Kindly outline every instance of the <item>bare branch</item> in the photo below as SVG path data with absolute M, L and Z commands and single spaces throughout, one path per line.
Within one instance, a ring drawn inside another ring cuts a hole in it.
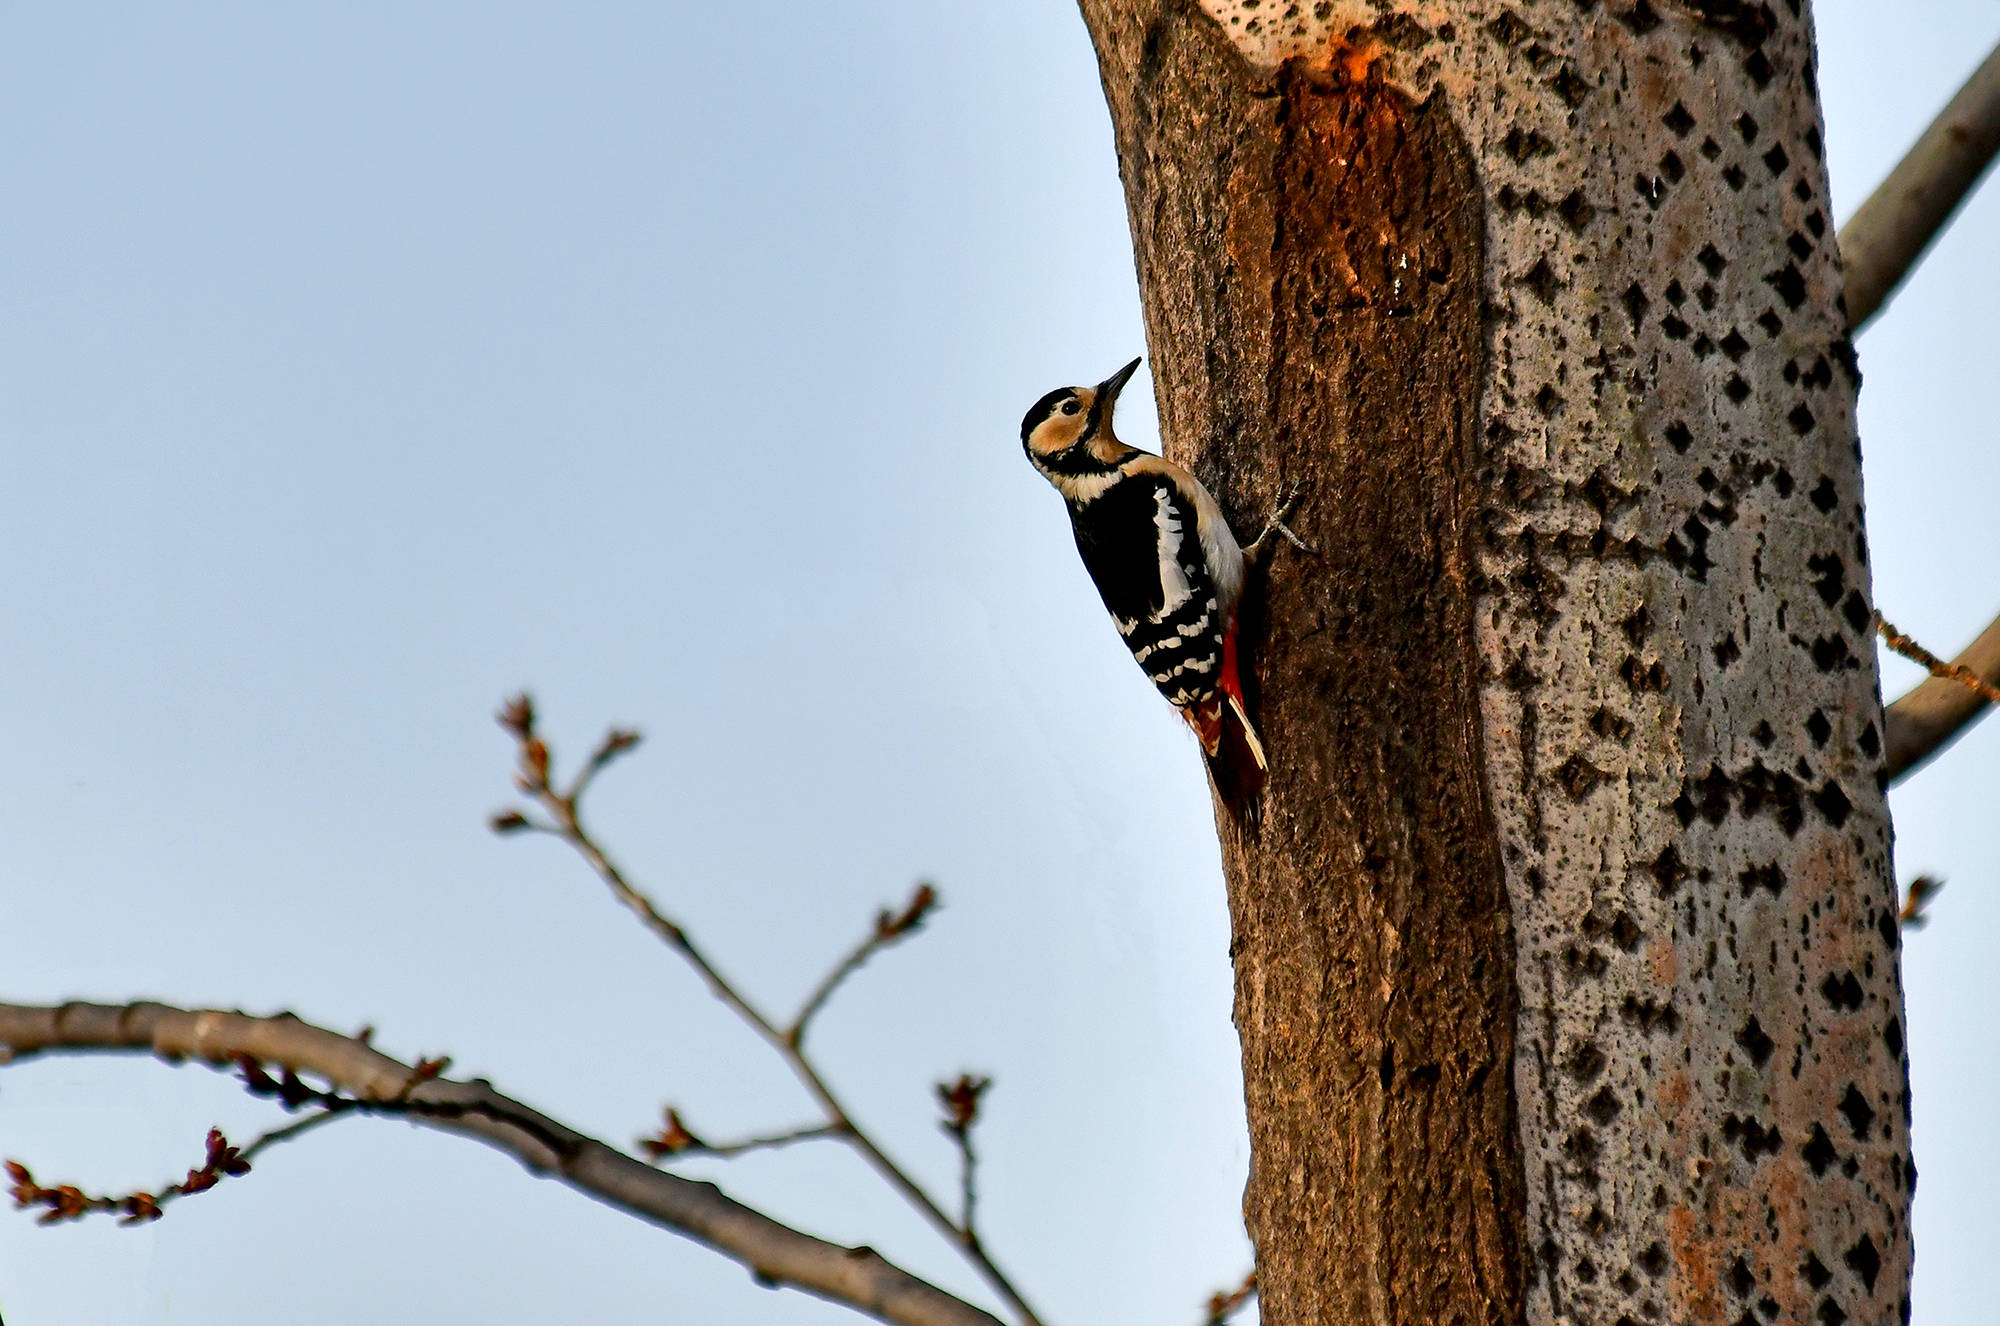
M 976 1188 L 975 1183 L 977 1157 L 971 1142 L 972 1129 L 977 1122 L 981 1097 L 992 1084 L 989 1078 L 962 1074 L 954 1083 L 938 1083 L 934 1089 L 946 1115 L 939 1126 L 954 1140 L 961 1156 L 961 1216 L 959 1224 L 960 1236 L 968 1246 L 976 1247 L 979 1243 L 975 1225 Z
M 45 1225 L 80 1219 L 95 1213 L 121 1213 L 120 1224 L 130 1225 L 159 1220 L 169 1202 L 212 1189 L 224 1177 L 235 1177 L 250 1173 L 250 1153 L 278 1139 L 268 1134 L 250 1148 L 238 1148 L 230 1144 L 219 1128 L 207 1132 L 204 1159 L 200 1166 L 190 1168 L 183 1180 L 163 1187 L 156 1193 L 144 1190 L 116 1196 L 89 1196 L 70 1183 L 51 1187 L 40 1184 L 25 1164 L 11 1159 L 5 1162 L 5 1170 L 11 1182 L 10 1192 L 17 1209 L 45 1208 L 37 1223 Z M 296 1136 L 300 1124 L 278 1131 Z
M 1838 243 L 1845 273 L 1845 295 L 1850 332 L 1860 332 L 1904 279 L 1986 169 L 2000 145 L 2000 48 L 1994 49 L 1883 182 L 1838 232 Z
M 667 1159 L 685 1156 L 711 1156 L 728 1158 L 760 1150 L 776 1149 L 802 1141 L 841 1137 L 841 1129 L 825 1124 L 803 1126 L 780 1133 L 763 1135 L 722 1143 L 710 1142 L 693 1134 L 674 1107 L 664 1110 L 664 1125 L 652 1136 L 640 1139 L 639 1146 L 655 1164 Z
M 637 890 L 584 829 L 579 816 L 579 796 L 587 789 L 595 770 L 637 742 L 636 734 L 613 729 L 602 739 L 592 760 L 567 793 L 558 792 L 551 781 L 552 757 L 547 745 L 536 732 L 536 714 L 531 697 L 524 691 L 506 702 L 497 719 L 516 739 L 519 752 L 515 786 L 547 811 L 554 823 L 539 822 L 517 810 L 504 810 L 491 817 L 488 825 L 501 834 L 529 830 L 547 832 L 568 842 L 587 861 L 619 901 L 657 937 L 680 954 L 706 982 L 712 993 L 769 1040 L 780 1035 L 769 1021 L 739 995 L 733 986 L 693 943 L 684 928 L 664 914 L 646 895 Z
M 581 777 L 570 793 L 556 791 L 551 751 L 537 732 L 533 700 L 524 692 L 505 703 L 497 720 L 516 740 L 519 754 L 515 785 L 554 821 L 546 830 L 570 844 L 630 912 L 696 970 L 714 994 L 771 1046 L 822 1110 L 829 1133 L 842 1139 L 939 1232 L 953 1243 L 1020 1317 L 1024 1326 L 1042 1326 L 1040 1318 L 1003 1271 L 974 1239 L 969 1239 L 933 1197 L 857 1125 L 800 1044 L 804 1023 L 817 1006 L 812 998 L 791 1027 L 782 1030 L 710 962 L 685 930 L 630 881 L 584 826 L 577 797 L 589 781 Z M 937 901 L 935 891 L 923 884 L 901 915 L 879 914 L 876 931 L 822 983 L 827 995 L 873 951 L 916 929 Z M 489 822 L 500 832 L 545 827 L 523 815 L 502 811 Z M 600 754 L 617 744 L 620 735 L 615 729 L 599 747 Z
M 1885 708 L 1884 770 L 1893 784 L 1909 774 L 1949 744 L 1989 708 L 1989 696 L 1965 684 L 1966 674 L 1989 687 L 2000 682 L 2000 618 L 1995 618 L 1959 656 L 1946 666 L 1946 675 L 1934 675 Z
M 336 1120 L 353 1116 L 360 1102 L 343 1099 L 332 1103 L 287 1125 L 267 1131 L 242 1148 L 241 1153 L 246 1162 L 270 1147 L 294 1140 Z
M 970 1243 L 977 1244 L 980 1240 L 976 1225 L 976 1189 L 977 1155 L 972 1144 L 971 1134 L 969 1129 L 956 1137 L 961 1156 L 961 1226 L 964 1238 Z
M 1935 677 L 1956 682 L 1986 702 L 2000 702 L 2000 689 L 1982 679 L 1974 670 L 1943 660 L 1882 617 L 1878 611 L 1874 619 L 1877 630 L 1891 650 L 1927 668 Z
M 846 1248 L 795 1230 L 725 1196 L 717 1187 L 657 1170 L 496 1091 L 485 1081 L 457 1081 L 381 1054 L 360 1040 L 309 1024 L 290 1014 L 262 1017 L 221 1010 L 188 1010 L 141 1001 L 123 1006 L 76 1003 L 54 1006 L 0 1004 L 0 1060 L 97 1051 L 148 1053 L 170 1064 L 192 1059 L 220 1068 L 236 1067 L 242 1058 L 307 1071 L 369 1105 L 392 1105 L 419 1125 L 480 1140 L 517 1158 L 531 1173 L 556 1179 L 594 1199 L 696 1240 L 745 1266 L 761 1283 L 790 1286 L 902 1326 L 999 1326 L 995 1317 L 896 1267 L 868 1248 Z
M 641 740 L 641 735 L 636 730 L 612 728 L 604 736 L 572 784 L 566 796 L 571 803 L 579 801 L 597 775 L 619 756 L 637 747 Z
M 902 912 L 893 913 L 885 909 L 878 913 L 874 929 L 831 970 L 807 999 L 784 1033 L 787 1041 L 795 1046 L 801 1045 L 809 1022 L 830 998 L 840 984 L 877 952 L 916 932 L 940 901 L 935 889 L 930 883 L 920 883 Z

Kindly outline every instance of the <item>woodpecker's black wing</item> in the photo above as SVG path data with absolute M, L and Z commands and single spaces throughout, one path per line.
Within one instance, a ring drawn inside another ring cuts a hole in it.
M 1219 681 L 1226 623 L 1198 536 L 1196 504 L 1170 477 L 1156 473 L 1126 473 L 1089 501 L 1069 504 L 1078 550 L 1119 632 L 1154 684 L 1172 703 L 1184 707 L 1214 696 Z

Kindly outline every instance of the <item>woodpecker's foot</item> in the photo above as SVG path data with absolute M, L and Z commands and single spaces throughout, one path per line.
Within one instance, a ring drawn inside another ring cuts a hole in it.
M 1305 490 L 1305 484 L 1293 484 L 1271 515 L 1262 531 L 1243 548 L 1246 557 L 1255 560 L 1261 557 L 1275 534 L 1302 551 L 1317 557 L 1318 550 L 1292 530 L 1285 522 L 1297 508 Z

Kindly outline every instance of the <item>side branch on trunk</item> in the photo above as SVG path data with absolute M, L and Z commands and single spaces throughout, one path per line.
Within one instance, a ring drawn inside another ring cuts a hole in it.
M 1851 330 L 1857 334 L 1877 313 L 1914 266 L 1986 170 L 2000 146 L 2000 47 L 1994 49 L 1877 189 L 1839 231 L 1838 240 L 1843 259 L 1847 313 Z
M 1955 676 L 1932 675 L 1885 709 L 1885 769 L 1892 783 L 1914 772 L 1990 709 L 1988 698 Z M 1948 666 L 1972 674 L 1988 685 L 2000 685 L 2000 619 L 1994 621 Z
M 356 1039 L 289 1015 L 257 1016 L 226 1010 L 187 1010 L 148 1001 L 124 1005 L 70 1004 L 47 1006 L 0 1004 L 0 1055 L 15 1061 L 39 1055 L 102 1052 L 146 1053 L 173 1065 L 191 1059 L 232 1070 L 244 1059 L 305 1071 L 364 1101 L 389 1103 L 419 1126 L 476 1139 L 511 1155 L 537 1176 L 551 1177 L 596 1200 L 703 1243 L 744 1266 L 761 1284 L 790 1286 L 902 1326 L 998 1326 L 997 1318 L 898 1268 L 867 1247 L 849 1248 L 802 1233 L 728 1197 L 714 1185 L 660 1171 L 503 1094 L 486 1082 L 430 1077 Z
M 2000 48 L 1996 46 L 1877 189 L 1839 231 L 1849 327 L 1856 334 L 1874 318 L 1955 213 L 2000 150 Z M 1947 679 L 1933 676 L 1887 707 L 1885 714 L 1886 772 L 1893 783 L 1921 766 L 1988 710 L 1985 700 Z M 2000 618 L 1996 618 L 1953 663 L 1989 684 L 2000 684 Z

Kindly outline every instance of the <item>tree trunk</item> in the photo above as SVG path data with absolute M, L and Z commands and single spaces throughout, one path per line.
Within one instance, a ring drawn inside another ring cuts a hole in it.
M 1323 555 L 1280 551 L 1246 634 L 1272 772 L 1257 825 L 1222 814 L 1253 1165 L 1245 1201 L 1268 1323 L 1890 1322 L 1908 1317 L 1908 1096 L 1854 399 L 1815 95 L 1811 22 L 1798 1 L 1542 0 L 1538 3 L 1083 0 L 1115 126 L 1142 286 L 1164 440 L 1251 530 L 1286 482 L 1309 482 L 1301 529 Z

